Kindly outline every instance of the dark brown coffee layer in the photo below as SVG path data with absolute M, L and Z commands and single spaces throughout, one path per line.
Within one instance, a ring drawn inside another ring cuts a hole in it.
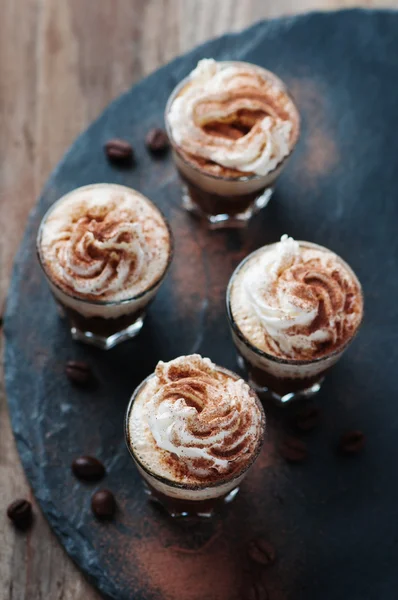
M 137 311 L 115 318 L 89 317 L 85 317 L 76 311 L 58 302 L 64 312 L 67 316 L 72 326 L 82 332 L 88 332 L 101 337 L 109 337 L 122 331 L 123 331 L 136 322 L 140 317 L 144 315 L 146 307 Z
M 160 492 L 153 487 L 146 481 L 147 486 L 153 499 L 158 501 L 170 514 L 185 514 L 192 516 L 203 514 L 211 514 L 214 512 L 218 512 L 223 504 L 226 497 L 230 492 L 221 496 L 204 500 L 197 501 L 173 498 Z
M 294 393 L 306 390 L 316 383 L 321 381 L 329 369 L 326 369 L 314 376 L 301 378 L 278 378 L 263 370 L 251 365 L 246 360 L 246 366 L 249 376 L 250 381 L 256 389 L 266 388 L 282 396 L 290 393 Z
M 191 200 L 207 215 L 216 215 L 225 214 L 232 216 L 242 213 L 252 206 L 256 199 L 267 189 L 263 186 L 254 192 L 232 196 L 225 196 L 209 192 L 200 188 L 192 182 L 184 175 L 180 172 L 181 179 L 186 183 Z

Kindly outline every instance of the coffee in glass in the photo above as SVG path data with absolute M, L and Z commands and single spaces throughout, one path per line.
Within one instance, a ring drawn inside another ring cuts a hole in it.
M 172 258 L 172 238 L 168 224 L 158 208 L 147 198 L 133 189 L 119 185 L 103 183 L 90 185 L 76 189 L 65 195 L 52 206 L 42 220 L 37 239 L 37 249 L 40 262 L 51 290 L 62 312 L 69 320 L 73 338 L 106 349 L 138 334 L 141 329 L 148 304 L 152 301 L 164 278 Z
M 270 71 L 249 63 L 203 59 L 197 66 L 172 92 L 166 107 L 165 120 L 176 166 L 183 182 L 183 204 L 185 208 L 205 218 L 213 228 L 243 224 L 256 212 L 267 204 L 272 194 L 274 182 L 285 166 L 299 138 L 300 121 L 298 111 L 283 82 Z
M 173 516 L 212 516 L 222 505 L 231 501 L 236 495 L 243 479 L 257 458 L 264 438 L 265 418 L 263 409 L 256 395 L 246 383 L 235 374 L 198 355 L 180 357 L 167 363 L 159 362 L 154 373 L 144 380 L 134 393 L 128 406 L 125 423 L 126 444 L 146 485 L 150 497 L 160 503 Z
M 298 242 L 284 235 L 278 243 L 265 246 L 254 252 L 241 262 L 231 277 L 227 292 L 227 310 L 233 340 L 238 351 L 240 360 L 247 368 L 250 383 L 258 393 L 268 396 L 281 404 L 298 398 L 311 396 L 319 391 L 325 374 L 338 360 L 354 338 L 362 321 L 363 311 L 363 296 L 359 281 L 349 266 L 333 252 L 321 246 L 307 242 Z

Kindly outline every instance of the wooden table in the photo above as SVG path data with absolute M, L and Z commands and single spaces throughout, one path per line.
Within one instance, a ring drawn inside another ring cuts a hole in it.
M 2 229 L 0 240 L 0 311 L 4 304 L 14 255 L 25 227 L 26 218 L 48 176 L 74 138 L 95 118 L 110 101 L 138 80 L 174 57 L 207 39 L 229 31 L 243 28 L 259 19 L 300 11 L 341 8 L 356 5 L 398 7 L 398 0 L 387 2 L 372 0 L 352 2 L 345 0 L 112 0 L 72 0 L 61 2 L 49 0 L 0 0 L 0 222 Z M 19 460 L 10 427 L 2 379 L 0 385 L 0 600 L 93 600 L 100 597 L 84 579 L 60 547 L 36 505 L 34 527 L 26 534 L 17 534 L 6 520 L 5 508 L 14 498 L 22 496 L 33 499 Z

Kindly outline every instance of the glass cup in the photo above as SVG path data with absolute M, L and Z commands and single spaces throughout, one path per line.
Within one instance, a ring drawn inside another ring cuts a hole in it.
M 297 360 L 278 357 L 263 351 L 253 345 L 242 333 L 234 319 L 231 307 L 231 292 L 235 279 L 244 265 L 254 256 L 264 251 L 263 247 L 246 257 L 237 267 L 231 277 L 227 290 L 226 301 L 227 313 L 233 341 L 238 352 L 238 365 L 247 371 L 249 383 L 262 398 L 268 398 L 280 405 L 289 403 L 294 400 L 313 397 L 320 390 L 326 374 L 330 369 L 340 358 L 351 343 L 360 327 L 360 323 L 353 334 L 344 345 L 329 353 L 317 358 L 306 360 Z M 357 283 L 362 298 L 362 288 L 355 274 L 349 266 L 339 257 L 340 261 Z M 308 242 L 299 242 L 301 246 L 328 251 L 324 247 Z
M 293 101 L 284 84 L 276 75 L 267 70 L 255 65 L 264 77 L 276 83 L 292 100 L 292 110 L 297 120 L 298 131 L 289 153 L 272 171 L 265 175 L 244 175 L 237 177 L 224 177 L 208 173 L 187 160 L 179 146 L 174 142 L 168 118 L 169 111 L 173 102 L 190 81 L 190 75 L 181 81 L 172 92 L 166 105 L 165 116 L 166 127 L 172 149 L 173 158 L 178 172 L 182 181 L 182 204 L 185 209 L 207 221 L 211 229 L 245 226 L 250 219 L 254 215 L 267 205 L 273 193 L 275 181 L 281 173 L 292 153 L 299 136 L 299 115 Z M 245 65 L 253 67 L 251 63 L 228 61 L 221 61 L 227 66 L 232 64 Z
M 47 212 L 43 218 L 37 236 L 37 251 L 39 262 L 45 275 L 51 291 L 58 306 L 60 316 L 68 318 L 72 339 L 107 350 L 128 339 L 134 338 L 142 329 L 147 308 L 159 289 L 166 275 L 172 259 L 173 251 L 171 228 L 162 214 L 162 218 L 169 232 L 170 238 L 169 255 L 165 269 L 159 278 L 147 289 L 133 297 L 118 301 L 98 301 L 86 300 L 72 294 L 68 294 L 57 285 L 51 278 L 51 274 L 46 270 L 41 250 L 41 242 L 42 230 L 47 218 L 55 207 L 66 199 L 69 194 L 66 194 L 55 203 Z M 101 186 L 104 184 L 96 184 L 87 188 Z M 153 205 L 159 213 L 159 209 Z M 69 193 L 73 194 L 75 190 Z
M 262 429 L 262 434 L 252 455 L 240 472 L 225 477 L 215 482 L 207 483 L 179 483 L 161 476 L 147 466 L 135 452 L 134 443 L 130 436 L 129 427 L 130 415 L 135 401 L 154 374 L 150 374 L 136 389 L 131 398 L 126 412 L 125 423 L 125 438 L 128 449 L 140 474 L 144 480 L 145 490 L 150 500 L 159 504 L 173 517 L 211 517 L 221 510 L 223 506 L 230 503 L 237 495 L 240 485 L 259 455 L 265 436 L 265 417 L 264 410 L 256 394 L 255 399 L 261 415 Z M 237 374 L 221 367 L 216 367 L 219 371 L 235 379 L 242 379 Z

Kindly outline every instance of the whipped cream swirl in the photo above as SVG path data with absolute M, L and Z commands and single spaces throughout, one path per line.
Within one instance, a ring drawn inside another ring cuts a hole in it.
M 255 345 L 278 356 L 299 359 L 309 359 L 326 354 L 343 345 L 354 333 L 360 322 L 362 315 L 362 297 L 358 281 L 355 276 L 341 260 L 334 253 L 318 247 L 303 246 L 285 234 L 279 243 L 262 253 L 260 257 L 248 264 L 242 276 L 242 285 L 247 309 L 246 322 L 238 315 L 237 324 Z
M 57 204 L 44 223 L 41 242 L 41 252 L 45 266 L 52 280 L 66 292 L 87 300 L 102 301 L 109 301 L 132 297 L 144 289 L 165 269 L 169 251 L 169 233 L 160 214 L 144 197 L 132 190 L 118 186 L 104 184 L 75 191 Z
M 145 242 L 140 224 L 128 222 L 120 223 L 121 216 L 119 210 L 115 216 L 115 209 L 109 211 L 101 221 L 89 214 L 81 218 L 71 226 L 70 230 L 62 232 L 54 241 L 53 249 L 65 282 L 77 293 L 85 296 L 90 295 L 99 297 L 118 290 L 128 283 L 130 285 L 135 283 L 141 275 L 144 267 L 146 256 Z M 133 216 L 125 214 L 125 219 Z
M 192 157 L 200 157 L 218 164 L 226 168 L 246 173 L 265 175 L 272 171 L 289 154 L 298 134 L 298 114 L 291 100 L 278 79 L 257 67 L 239 63 L 219 63 L 210 58 L 199 61 L 195 70 L 191 73 L 189 82 L 173 102 L 167 117 L 175 143 Z
M 163 458 L 171 471 L 182 472 L 201 480 L 205 479 L 210 481 L 240 470 L 253 457 L 259 442 L 263 425 L 262 416 L 249 386 L 242 380 L 237 380 L 219 370 L 210 360 L 197 355 L 179 357 L 168 363 L 159 362 L 150 389 L 151 395 L 146 405 L 146 412 L 149 428 L 158 448 L 164 451 Z

